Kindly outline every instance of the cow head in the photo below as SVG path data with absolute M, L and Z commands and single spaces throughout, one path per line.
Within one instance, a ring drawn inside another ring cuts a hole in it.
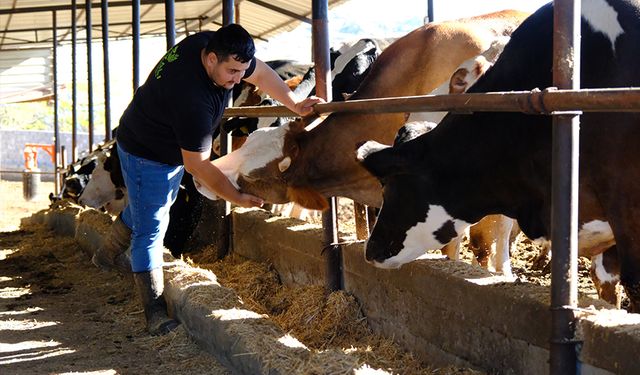
M 307 208 L 321 210 L 327 208 L 327 200 L 320 194 L 310 189 L 289 185 L 287 178 L 288 171 L 299 150 L 297 137 L 305 131 L 305 121 L 300 119 L 279 127 L 270 127 L 258 129 L 250 134 L 243 146 L 227 155 L 211 162 L 226 175 L 235 187 L 244 192 L 258 196 L 271 203 L 284 203 L 292 201 L 299 203 Z M 213 199 L 216 195 L 200 185 L 198 189 L 203 195 Z
M 124 181 L 120 167 L 116 149 L 115 147 L 110 150 L 105 150 L 98 156 L 96 165 L 88 182 L 78 200 L 80 204 L 95 208 L 99 208 L 103 207 L 111 214 L 117 214 L 123 209 L 127 202 L 126 193 L 124 186 Z
M 379 179 L 383 186 L 383 203 L 372 232 L 366 245 L 366 260 L 381 268 L 397 268 L 406 263 L 414 260 L 424 254 L 426 250 L 441 248 L 464 231 L 471 223 L 452 217 L 443 206 L 424 198 L 433 195 L 435 187 L 432 183 L 433 179 L 423 169 L 414 167 L 420 164 L 411 153 L 397 152 L 402 145 L 390 147 L 370 140 L 357 149 L 357 158 L 368 171 Z

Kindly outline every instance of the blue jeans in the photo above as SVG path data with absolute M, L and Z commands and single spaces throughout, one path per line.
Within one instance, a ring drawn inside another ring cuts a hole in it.
M 133 272 L 144 272 L 162 266 L 163 260 L 163 241 L 169 222 L 169 216 L 170 208 L 177 196 L 184 170 L 184 166 L 173 166 L 138 157 L 127 152 L 118 145 L 117 149 L 128 196 L 128 203 L 122 214 L 122 220 L 132 230 L 131 247 L 131 263 Z

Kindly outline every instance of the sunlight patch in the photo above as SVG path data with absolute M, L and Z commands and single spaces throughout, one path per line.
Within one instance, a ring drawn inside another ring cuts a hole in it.
M 233 309 L 224 309 L 216 310 L 212 311 L 211 316 L 216 318 L 222 321 L 236 320 L 247 319 L 262 319 L 268 317 L 265 315 L 259 314 L 255 312 L 248 310 L 232 308 Z
M 34 350 L 30 352 L 13 355 L 0 356 L 0 365 L 7 364 L 23 362 L 39 360 L 52 357 L 68 354 L 74 353 L 76 351 L 68 348 L 58 348 L 60 349 L 42 350 Z
M 13 299 L 18 298 L 22 296 L 31 294 L 31 292 L 30 288 L 8 287 L 4 287 L 6 288 L 0 288 L 0 299 Z
M 5 260 L 7 257 L 8 256 L 18 251 L 18 249 L 4 249 L 0 250 L 0 261 Z
M 465 280 L 471 283 L 482 286 L 489 285 L 497 284 L 507 282 L 513 282 L 515 279 L 515 277 L 509 277 L 502 275 L 496 275 L 492 276 L 478 278 L 469 278 Z
M 38 349 L 50 347 L 55 347 L 60 345 L 60 343 L 55 341 L 24 341 L 22 342 L 14 343 L 10 344 L 6 343 L 0 343 L 0 353 L 7 353 L 27 350 L 34 349 Z
M 15 331 L 36 329 L 45 327 L 54 326 L 58 324 L 57 322 L 47 321 L 49 322 L 40 322 L 34 319 L 32 320 L 16 320 L 10 319 L 8 320 L 0 320 L 0 331 L 7 330 L 11 330 Z
M 0 316 L 4 316 L 17 315 L 27 314 L 39 311 L 43 311 L 45 310 L 39 307 L 29 307 L 25 309 L 17 311 L 6 311 L 0 312 Z
M 277 340 L 277 341 L 286 346 L 292 348 L 302 348 L 307 349 L 307 347 L 294 337 L 288 334 L 287 334 L 282 337 Z

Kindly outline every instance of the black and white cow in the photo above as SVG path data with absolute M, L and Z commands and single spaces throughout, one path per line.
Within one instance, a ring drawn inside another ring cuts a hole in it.
M 383 49 L 392 40 L 376 39 L 361 39 L 353 43 L 347 43 L 337 50 L 332 49 L 330 55 L 332 86 L 332 101 L 343 101 L 356 90 L 369 72 L 371 66 Z M 262 117 L 258 118 L 246 117 L 234 117 L 227 120 L 223 125 L 224 129 L 235 137 L 234 144 L 234 150 L 244 144 L 244 139 L 238 141 L 241 137 L 245 137 L 256 129 L 268 127 L 280 126 L 293 120 L 293 118 L 273 117 Z M 315 70 L 312 66 L 298 83 L 289 86 L 298 98 L 303 98 L 315 94 Z M 268 97 L 259 90 L 259 100 L 252 98 L 248 92 L 244 91 L 234 102 L 234 107 L 251 106 L 266 106 L 281 105 L 276 101 Z M 219 153 L 219 140 L 214 141 L 214 152 Z
M 117 151 L 117 146 L 115 143 L 109 148 L 107 148 L 97 155 L 96 164 L 84 189 L 78 199 L 79 204 L 95 208 L 102 208 L 108 213 L 112 215 L 117 215 L 123 210 L 127 203 L 126 190 L 124 183 L 124 178 L 121 171 L 119 158 Z
M 411 141 L 390 147 L 369 141 L 358 149 L 357 157 L 366 169 L 383 183 L 383 205 L 366 248 L 366 259 L 379 267 L 395 268 L 420 256 L 425 248 L 439 248 L 486 215 L 500 213 L 517 219 L 522 230 L 529 238 L 545 240 L 550 236 L 552 120 L 550 116 L 515 113 L 478 112 L 471 114 L 448 114 L 435 129 Z M 636 186 L 640 175 L 640 113 L 586 113 L 581 116 L 579 246 L 582 254 L 594 256 L 616 244 L 622 284 L 630 298 L 632 311 L 640 311 L 640 229 L 637 224 L 640 219 L 640 195 Z M 640 86 L 640 3 L 630 0 L 582 0 L 581 88 Z M 471 93 L 526 90 L 549 87 L 552 83 L 552 64 L 553 4 L 547 4 L 532 15 L 515 31 L 497 62 L 467 91 Z

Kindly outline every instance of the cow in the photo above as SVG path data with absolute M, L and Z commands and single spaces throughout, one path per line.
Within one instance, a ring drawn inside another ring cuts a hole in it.
M 50 193 L 49 198 L 52 203 L 61 199 L 68 199 L 76 203 L 89 181 L 91 175 L 97 164 L 97 159 L 104 149 L 108 149 L 112 146 L 113 142 L 111 141 L 98 146 L 97 149 L 67 166 L 67 170 L 62 175 L 63 179 L 60 191 L 57 195 Z
M 354 159 L 353 152 L 357 144 L 369 138 L 392 140 L 406 120 L 405 114 L 364 114 L 334 113 L 318 124 L 309 125 L 304 121 L 296 121 L 279 128 L 267 128 L 253 133 L 243 147 L 213 162 L 242 190 L 257 195 L 272 203 L 296 202 L 311 209 L 325 209 L 327 196 L 342 196 L 378 208 L 381 203 L 381 189 L 379 183 Z M 449 88 L 452 74 L 466 61 L 498 46 L 528 14 L 515 11 L 504 11 L 455 21 L 431 23 L 417 29 L 388 46 L 373 63 L 369 74 L 349 100 L 391 96 L 404 96 L 430 93 L 440 86 Z M 457 259 L 458 247 L 452 246 L 443 251 L 452 258 Z M 494 61 L 497 52 L 484 57 Z M 506 262 L 502 261 L 495 262 L 498 269 Z M 401 81 L 397 77 L 412 77 Z M 508 268 L 503 268 L 504 272 L 509 273 Z
M 396 268 L 422 254 L 424 248 L 442 246 L 485 215 L 500 213 L 516 219 L 523 232 L 530 238 L 546 242 L 550 237 L 552 128 L 551 116 L 504 112 L 476 112 L 471 114 L 448 114 L 435 129 L 410 141 L 390 147 L 375 141 L 368 141 L 357 149 L 357 158 L 365 169 L 383 183 L 384 202 L 366 247 L 366 259 L 378 267 Z M 640 197 L 635 186 L 640 175 L 640 115 L 636 113 L 586 113 L 581 116 L 579 191 L 579 252 L 592 258 L 615 245 L 622 284 L 630 301 L 630 311 L 640 312 L 640 246 L 637 226 Z M 583 0 L 581 19 L 581 88 L 640 86 L 640 54 L 636 53 L 640 40 L 640 3 L 628 0 Z M 498 60 L 467 92 L 473 93 L 529 90 L 552 86 L 553 3 L 539 9 L 516 30 Z
M 370 114 L 332 113 L 319 123 L 308 124 L 307 119 L 295 121 L 277 128 L 264 128 L 251 134 L 244 146 L 229 154 L 213 161 L 239 189 L 245 192 L 259 196 L 271 203 L 283 203 L 295 201 L 311 209 L 325 209 L 328 196 L 341 196 L 378 208 L 383 200 L 379 182 L 364 169 L 353 157 L 353 151 L 358 143 L 371 139 L 390 143 L 407 118 L 403 113 Z M 429 23 L 400 38 L 386 48 L 371 66 L 370 72 L 349 100 L 427 94 L 449 79 L 453 72 L 462 62 L 485 51 L 496 38 L 509 35 L 528 14 L 516 11 L 503 11 L 486 15 L 453 21 Z M 405 77 L 401 82 L 398 77 Z
M 74 165 L 70 165 L 66 174 L 64 177 L 61 190 L 58 199 L 67 198 L 75 202 L 76 202 L 89 181 L 90 176 L 97 164 L 97 161 L 95 157 L 85 157 L 78 163 Z
M 123 210 L 127 203 L 126 190 L 117 151 L 117 145 L 114 143 L 112 147 L 104 150 L 97 156 L 97 164 L 90 176 L 89 180 L 78 200 L 79 204 L 97 208 L 104 208 L 106 212 L 112 215 L 117 215 Z

